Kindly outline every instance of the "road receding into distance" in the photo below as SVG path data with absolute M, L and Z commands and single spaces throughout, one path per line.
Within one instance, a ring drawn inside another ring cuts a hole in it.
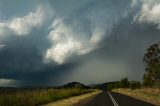
M 90 99 L 85 99 L 87 100 L 80 101 L 77 103 L 72 106 L 155 106 L 155 105 L 148 103 L 145 102 L 131 97 L 121 94 L 113 92 L 104 91 L 96 95 Z

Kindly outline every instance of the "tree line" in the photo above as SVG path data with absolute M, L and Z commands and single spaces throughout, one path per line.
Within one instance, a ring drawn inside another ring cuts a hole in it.
M 160 43 L 155 43 L 157 44 L 154 44 L 150 46 L 146 49 L 146 53 L 144 55 L 143 60 L 146 66 L 146 71 L 143 77 L 143 82 L 141 83 L 138 81 L 128 81 L 128 78 L 125 78 L 121 79 L 121 81 L 113 83 L 108 84 L 107 87 L 110 90 L 117 88 L 129 88 L 134 89 L 141 88 L 141 86 L 148 87 L 160 87 Z
M 113 83 L 111 83 L 107 85 L 107 89 L 110 90 L 118 88 L 125 88 L 136 89 L 140 89 L 141 87 L 141 83 L 138 81 L 129 81 L 127 77 L 122 79 L 121 80 L 121 81 Z

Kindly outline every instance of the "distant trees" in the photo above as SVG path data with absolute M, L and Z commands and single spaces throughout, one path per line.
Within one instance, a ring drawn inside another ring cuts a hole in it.
M 146 86 L 151 86 L 149 87 L 155 86 L 159 86 L 160 84 L 160 44 L 156 43 L 158 44 L 154 44 L 150 46 L 147 50 L 146 55 L 145 53 L 143 59 L 146 64 L 146 72 L 143 77 L 143 84 Z
M 130 81 L 129 83 L 127 76 L 125 79 L 124 77 L 121 81 L 121 87 L 124 88 L 129 88 L 130 86 Z
M 146 72 L 143 77 L 143 85 L 149 87 L 147 86 L 151 87 L 155 86 L 156 87 L 160 87 L 160 43 L 157 43 L 152 45 L 146 50 L 146 54 L 145 52 L 143 59 L 146 65 Z M 107 89 L 122 88 L 127 88 L 136 89 L 141 87 L 141 86 L 140 82 L 134 81 L 129 82 L 127 78 L 123 78 L 121 81 L 114 83 L 112 83 L 107 86 L 109 88 Z
M 110 90 L 118 88 L 131 88 L 132 90 L 135 89 L 139 89 L 141 86 L 140 82 L 136 81 L 128 81 L 128 80 L 127 76 L 126 78 L 121 79 L 121 81 L 108 84 L 107 86 L 108 90 Z

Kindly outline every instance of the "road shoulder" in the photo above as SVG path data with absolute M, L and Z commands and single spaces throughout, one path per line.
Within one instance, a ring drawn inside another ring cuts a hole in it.
M 159 97 L 155 95 L 159 94 L 157 93 L 154 94 L 155 91 L 153 91 L 151 92 L 152 89 L 145 89 L 147 88 L 143 89 L 144 88 L 135 90 L 125 89 L 116 89 L 112 91 L 115 92 L 129 96 L 139 100 L 141 100 L 145 102 L 147 102 L 153 104 L 157 106 L 160 106 L 160 95 Z

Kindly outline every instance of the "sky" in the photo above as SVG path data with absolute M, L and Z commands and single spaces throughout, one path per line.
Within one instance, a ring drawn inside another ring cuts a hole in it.
M 160 41 L 160 0 L 33 0 L 0 0 L 0 87 L 15 86 L 55 86 L 62 85 L 69 82 L 75 81 L 87 84 L 94 84 L 120 80 L 122 78 L 127 77 L 131 80 L 142 81 L 143 74 L 145 73 L 145 65 L 143 61 L 143 56 L 149 46 Z

